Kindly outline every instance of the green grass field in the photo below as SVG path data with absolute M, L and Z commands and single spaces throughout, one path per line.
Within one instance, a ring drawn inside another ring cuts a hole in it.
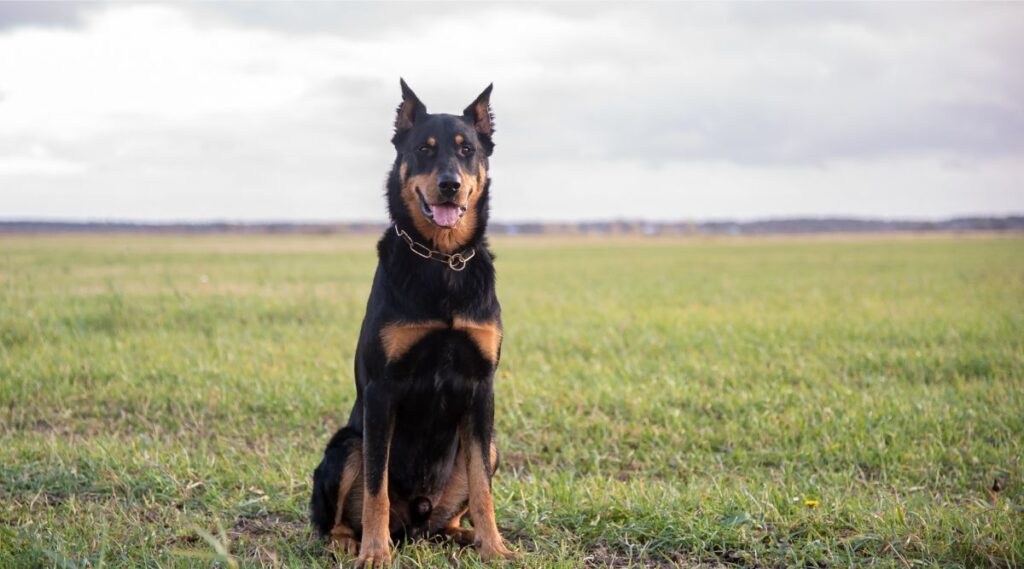
M 1024 554 L 1024 238 L 921 238 L 718 240 L 497 240 L 499 294 L 505 309 L 506 339 L 497 380 L 497 424 L 505 461 L 495 480 L 498 522 L 524 567 L 731 566 L 1023 566 Z M 336 237 L 7 237 L 0 237 L 0 567 L 336 566 L 305 521 L 311 474 L 331 433 L 345 420 L 353 400 L 352 356 L 375 262 L 371 239 Z M 396 561 L 403 567 L 479 566 L 475 552 L 445 544 L 417 543 L 398 547 Z

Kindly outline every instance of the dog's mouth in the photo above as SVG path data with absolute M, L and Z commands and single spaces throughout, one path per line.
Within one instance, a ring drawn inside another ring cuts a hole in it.
M 448 202 L 440 204 L 429 204 L 418 187 L 415 190 L 417 194 L 422 213 L 436 225 L 443 227 L 450 228 L 455 226 L 467 211 L 467 207 L 453 202 Z

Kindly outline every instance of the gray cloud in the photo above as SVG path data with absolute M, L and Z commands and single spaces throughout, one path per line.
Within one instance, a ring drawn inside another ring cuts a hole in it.
M 581 138 L 600 141 L 602 159 L 641 158 L 652 160 L 720 159 L 746 163 L 803 163 L 845 158 L 877 158 L 895 153 L 940 152 L 981 156 L 1021 151 L 1024 144 L 1024 91 L 1021 80 L 1024 63 L 1024 37 L 1019 26 L 1005 24 L 1024 14 L 1020 6 L 1005 6 L 1005 12 L 983 7 L 980 15 L 961 5 L 936 14 L 936 5 L 897 6 L 802 5 L 803 11 L 784 6 L 742 4 L 722 13 L 716 5 L 656 6 L 648 19 L 632 13 L 646 28 L 614 38 L 584 38 L 569 49 L 544 58 L 556 71 L 546 85 L 535 85 L 546 105 L 563 104 L 562 121 L 586 132 Z M 580 65 L 596 63 L 604 69 L 592 76 L 580 77 Z
M 0 3 L 0 32 L 9 29 L 34 26 L 45 27 L 74 27 L 82 25 L 85 13 L 89 10 L 97 8 L 99 4 L 95 2 L 48 2 L 26 1 L 6 1 Z

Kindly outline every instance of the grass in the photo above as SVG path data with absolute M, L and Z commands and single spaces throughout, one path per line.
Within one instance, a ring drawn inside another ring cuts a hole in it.
M 499 441 L 505 458 L 495 484 L 499 524 L 526 567 L 633 566 L 1021 566 L 1024 562 L 1024 241 L 1019 238 L 826 240 L 498 240 L 499 293 L 505 309 L 506 341 L 497 383 Z M 0 237 L 0 567 L 336 566 L 306 524 L 310 476 L 332 431 L 344 421 L 355 395 L 350 364 L 375 261 L 371 240 L 335 237 Z M 396 550 L 400 566 L 479 566 L 475 551 L 419 542 Z

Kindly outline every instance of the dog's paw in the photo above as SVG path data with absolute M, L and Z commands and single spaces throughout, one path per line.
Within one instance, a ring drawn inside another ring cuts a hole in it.
M 461 546 L 468 546 L 474 544 L 475 538 L 475 533 L 472 529 L 460 527 L 447 527 L 442 531 L 445 535 L 456 543 Z
M 376 569 L 389 568 L 391 565 L 390 553 L 378 556 L 370 555 L 360 555 L 355 565 L 356 569 Z
M 390 550 L 386 544 L 364 541 L 355 566 L 359 569 L 379 569 L 391 566 L 391 561 Z
M 482 561 L 486 562 L 515 560 L 520 555 L 508 549 L 500 540 L 496 542 L 480 544 L 477 545 L 478 553 Z
M 337 538 L 332 538 L 329 547 L 337 556 L 347 556 L 351 557 L 356 555 L 360 544 L 353 537 L 339 537 Z
M 349 528 L 338 525 L 330 533 L 330 539 L 328 547 L 338 556 L 344 555 L 355 556 L 359 548 L 359 543 L 356 539 L 353 532 Z

